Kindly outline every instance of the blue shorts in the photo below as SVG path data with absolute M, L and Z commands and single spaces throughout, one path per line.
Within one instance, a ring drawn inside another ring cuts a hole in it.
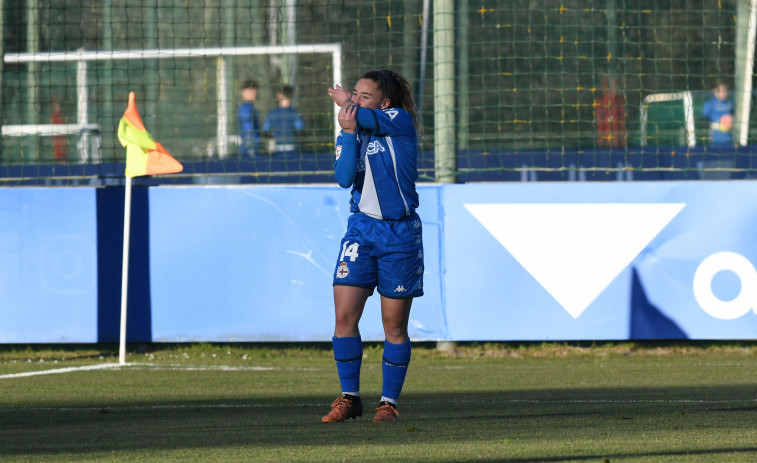
M 358 211 L 349 217 L 347 231 L 341 242 L 340 251 L 333 277 L 333 284 L 360 287 L 372 290 L 376 287 L 380 295 L 391 298 L 409 298 L 423 296 L 423 252 L 421 220 L 416 213 L 400 220 L 381 220 L 370 217 Z

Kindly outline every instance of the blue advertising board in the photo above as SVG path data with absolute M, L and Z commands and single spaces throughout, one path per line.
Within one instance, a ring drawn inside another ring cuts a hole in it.
M 152 320 L 152 333 L 154 341 L 330 341 L 334 328 L 332 277 L 349 213 L 347 191 L 337 187 L 314 186 L 300 187 L 273 186 L 269 187 L 160 187 L 150 189 L 150 217 Z M 441 237 L 436 187 L 420 188 L 421 201 L 424 206 L 424 241 L 431 254 L 426 263 L 425 296 L 415 300 L 409 329 L 414 339 L 436 339 L 444 336 L 439 271 L 438 250 Z M 368 301 L 361 324 L 361 332 L 365 340 L 383 340 L 379 296 L 375 294 Z
M 446 310 L 450 340 L 507 340 L 752 339 L 757 337 L 757 271 L 757 245 L 754 232 L 757 226 L 757 186 L 752 182 L 620 182 L 612 183 L 560 183 L 454 185 L 444 188 L 445 233 L 444 237 Z
M 636 182 L 497 183 L 419 186 L 424 245 L 424 296 L 414 300 L 409 329 L 412 340 L 488 341 L 694 339 L 757 339 L 757 183 L 746 181 Z M 135 188 L 130 248 L 128 342 L 329 341 L 334 327 L 332 276 L 348 215 L 348 191 L 334 186 L 195 186 Z M 116 342 L 118 334 L 124 197 L 122 188 L 0 188 L 0 343 Z M 364 340 L 382 341 L 380 297 L 370 297 L 360 326 Z
M 5 188 L 0 191 L 0 343 L 22 343 L 27 342 L 50 343 L 69 342 L 84 343 L 97 342 L 97 271 L 96 198 L 94 189 L 60 188 Z

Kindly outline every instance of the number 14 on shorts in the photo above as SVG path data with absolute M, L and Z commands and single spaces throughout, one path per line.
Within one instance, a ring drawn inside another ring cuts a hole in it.
M 354 262 L 358 256 L 358 247 L 359 247 L 358 243 L 352 243 L 345 241 L 342 246 L 342 249 L 339 260 L 344 262 L 345 257 L 349 257 L 350 261 Z

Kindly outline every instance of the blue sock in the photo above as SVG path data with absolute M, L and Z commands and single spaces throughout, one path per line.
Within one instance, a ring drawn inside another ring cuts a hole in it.
M 402 344 L 393 344 L 385 341 L 382 366 L 383 380 L 382 396 L 396 400 L 399 398 L 405 379 L 411 356 L 411 346 L 410 341 Z
M 332 340 L 334 355 L 337 367 L 338 374 L 341 384 L 342 392 L 359 393 L 360 381 L 360 373 L 363 354 L 363 347 L 360 335 L 354 337 L 333 337 Z

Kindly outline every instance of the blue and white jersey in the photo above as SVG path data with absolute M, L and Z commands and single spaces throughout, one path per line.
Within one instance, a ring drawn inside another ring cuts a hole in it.
M 359 108 L 357 115 L 357 134 L 352 134 L 341 132 L 337 139 L 335 169 L 336 176 L 340 185 L 344 187 L 352 186 L 350 205 L 351 212 L 362 212 L 371 217 L 383 220 L 397 220 L 411 215 L 418 206 L 418 195 L 416 191 L 417 169 L 417 135 L 411 115 L 405 110 L 398 108 L 389 108 L 385 110 Z

